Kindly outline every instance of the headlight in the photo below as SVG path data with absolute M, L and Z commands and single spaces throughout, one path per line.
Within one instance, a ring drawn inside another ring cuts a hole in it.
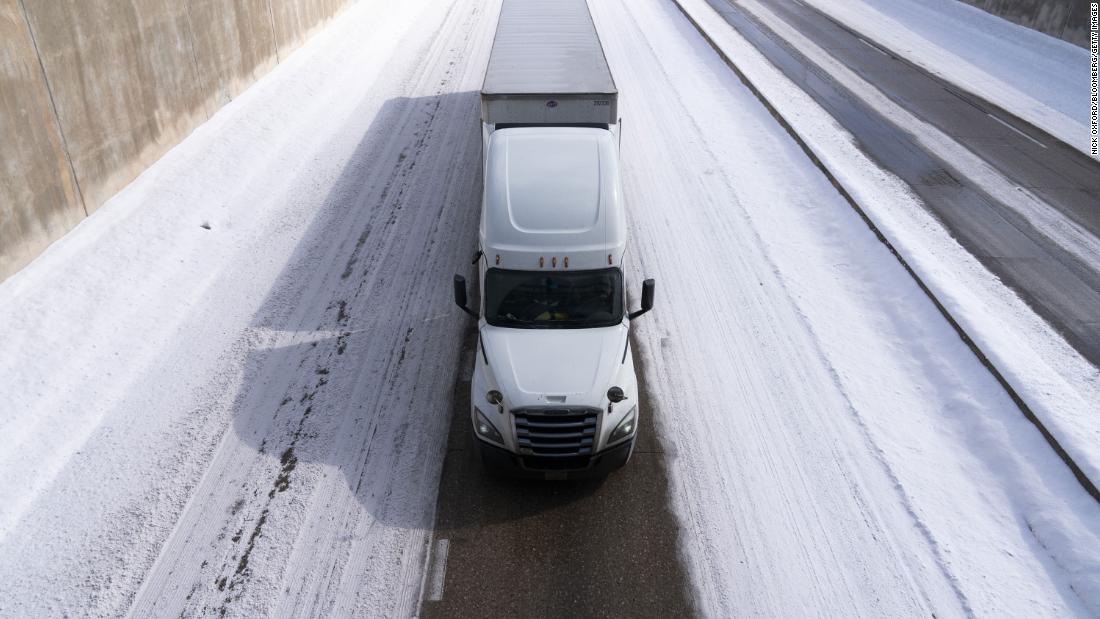
M 634 434 L 636 427 L 636 407 L 633 407 L 625 416 L 616 427 L 611 434 L 608 440 L 609 445 L 621 440 Z
M 478 435 L 488 440 L 499 444 L 503 444 L 502 436 L 499 432 L 482 412 L 479 408 L 475 407 L 476 418 L 475 421 L 475 429 Z

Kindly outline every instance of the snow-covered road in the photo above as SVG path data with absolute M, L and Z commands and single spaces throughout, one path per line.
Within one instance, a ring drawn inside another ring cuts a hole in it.
M 464 321 L 451 310 L 450 275 L 472 252 L 480 188 L 477 96 L 497 9 L 477 2 L 361 3 L 167 156 L 29 269 L 4 284 L 0 297 L 3 452 L 0 456 L 0 616 L 116 615 L 258 614 L 410 615 L 418 604 L 423 543 L 430 528 Z
M 19 275 L 0 285 L 0 473 L 0 615 L 314 615 L 409 616 L 417 609 L 466 317 L 450 304 L 450 278 L 473 250 L 480 188 L 477 96 L 499 5 L 493 2 L 359 2 Z M 659 282 L 657 309 L 638 325 L 637 338 L 682 528 L 681 550 L 699 610 L 708 615 L 1059 615 L 1100 613 L 1100 511 L 901 268 L 791 140 L 667 0 L 603 0 L 590 3 L 622 98 L 624 182 L 632 233 L 631 282 L 650 275 Z
M 937 614 L 1049 615 L 1100 611 L 1095 561 L 1080 549 L 1099 550 L 1100 510 L 872 233 L 670 2 L 593 3 L 597 23 L 622 93 L 626 192 L 632 209 L 638 270 L 662 283 L 660 310 L 639 328 L 648 381 L 659 401 L 658 424 L 672 457 L 673 502 L 689 530 L 683 551 L 707 614 L 727 616 L 750 612 L 791 617 L 812 609 L 828 616 Z

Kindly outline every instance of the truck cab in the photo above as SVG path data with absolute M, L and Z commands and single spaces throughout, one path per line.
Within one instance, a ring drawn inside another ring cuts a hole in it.
M 639 419 L 638 387 L 628 338 L 630 322 L 653 307 L 654 281 L 643 282 L 640 309 L 629 313 L 623 265 L 628 239 L 620 176 L 617 108 L 618 94 L 585 0 L 504 0 L 481 94 L 484 185 L 476 260 L 479 289 L 477 308 L 468 308 L 466 278 L 454 275 L 455 303 L 478 320 L 478 347 L 472 381 L 470 418 L 484 462 L 491 468 L 523 476 L 561 478 L 604 474 L 625 464 L 633 451 Z
M 471 387 L 471 421 L 487 466 L 546 478 L 606 473 L 625 464 L 632 452 L 638 425 L 638 388 L 628 337 L 630 320 L 652 307 L 653 281 L 645 284 L 641 311 L 628 313 L 623 270 L 627 241 L 616 141 L 608 129 L 576 127 L 526 127 L 495 130 L 488 139 L 478 267 L 480 289 L 478 350 Z M 465 282 L 459 275 L 455 301 L 465 308 Z

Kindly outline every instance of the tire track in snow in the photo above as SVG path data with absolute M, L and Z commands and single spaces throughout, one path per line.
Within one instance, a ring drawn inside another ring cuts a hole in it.
M 624 122 L 624 183 L 632 220 L 637 271 L 665 282 L 658 312 L 637 331 L 650 385 L 658 383 L 658 424 L 671 447 L 675 503 L 685 525 L 684 549 L 705 614 L 800 614 L 806 607 L 833 614 L 1080 613 L 1093 561 L 1073 561 L 1062 567 L 1028 535 L 1020 536 L 1018 523 L 1038 518 L 1048 524 L 1043 536 L 1066 548 L 1094 548 L 1095 508 L 1082 507 L 1071 477 L 1051 459 L 1041 439 L 1012 409 L 1011 401 L 828 182 L 698 35 L 671 2 L 596 3 L 592 8 L 621 92 Z M 1035 482 L 1036 473 L 1049 474 L 1054 486 Z M 1000 581 L 986 577 L 996 564 Z
M 458 338 L 459 320 L 424 322 L 450 306 L 449 289 L 436 280 L 463 259 L 474 240 L 480 147 L 473 77 L 485 63 L 486 12 L 472 2 L 460 2 L 432 17 L 439 28 L 418 34 L 424 43 L 413 76 L 398 89 L 418 96 L 391 99 L 377 114 L 367 138 L 329 199 L 340 214 L 310 236 L 319 244 L 304 249 L 305 257 L 287 267 L 284 286 L 271 305 L 294 307 L 286 316 L 259 319 L 295 336 L 254 359 L 256 384 L 239 399 L 237 433 L 244 441 L 223 445 L 219 452 L 230 452 L 230 464 L 215 462 L 212 471 L 247 468 L 234 500 L 246 502 L 227 522 L 216 516 L 228 498 L 192 505 L 193 514 L 161 555 L 169 579 L 153 577 L 158 587 L 177 590 L 190 572 L 200 586 L 188 585 L 188 596 L 165 606 L 147 586 L 145 601 L 134 606 L 195 612 L 329 614 L 387 614 L 416 600 L 419 566 L 423 530 L 430 528 L 435 479 L 446 426 L 445 414 L 410 422 L 408 415 L 422 416 L 448 399 L 436 386 L 452 383 Z M 255 427 L 239 411 L 261 411 L 278 383 L 287 384 L 269 428 Z M 205 543 L 213 551 L 177 559 L 172 548 L 181 544 L 189 549 Z M 395 572 L 390 559 L 395 551 L 405 567 Z M 264 453 L 281 453 L 278 467 Z M 265 493 L 258 490 L 264 477 L 271 481 Z M 302 386 L 302 375 L 317 379 Z M 248 443 L 259 444 L 250 457 Z M 318 331 L 334 337 L 316 339 Z
M 437 184 L 447 187 L 460 187 L 457 194 L 444 193 L 439 203 L 462 213 L 466 229 L 471 230 L 476 224 L 476 209 L 468 209 L 469 204 L 475 203 L 479 185 L 477 166 L 479 147 L 476 132 L 476 104 L 471 94 L 465 96 L 464 104 L 442 106 L 437 99 L 430 107 L 434 119 L 420 130 L 416 148 L 424 153 L 410 157 L 410 186 Z M 386 385 L 386 393 L 364 407 L 372 410 L 371 419 L 382 420 L 388 407 L 402 408 L 401 402 L 410 386 L 428 384 L 443 376 L 451 376 L 454 369 L 453 357 L 431 358 L 439 356 L 431 348 L 437 345 L 428 316 L 405 326 L 399 350 L 389 361 L 382 384 Z M 356 490 L 386 486 L 395 474 L 390 467 L 371 466 L 376 426 L 370 430 L 371 441 L 360 460 L 347 464 L 349 483 L 354 477 Z M 422 252 L 414 242 L 404 248 L 399 262 L 403 270 L 388 277 L 394 282 L 423 281 L 425 273 L 449 272 L 453 267 L 453 258 L 430 266 L 422 264 Z M 402 592 L 395 597 L 406 609 L 418 592 L 420 562 L 418 549 L 411 543 L 404 550 L 399 560 L 402 567 Z M 433 245 L 451 232 L 444 214 L 426 211 L 408 228 L 423 231 L 426 244 Z M 462 44 L 484 45 L 484 36 L 472 41 L 469 35 L 470 23 L 484 19 L 484 12 L 479 10 L 458 11 L 456 23 L 464 24 Z M 393 504 L 403 504 L 399 497 L 406 489 L 390 486 L 388 492 L 377 498 L 379 510 L 385 512 Z M 368 558 L 352 554 L 344 571 L 347 578 L 357 578 L 358 572 L 350 566 Z M 475 61 L 463 69 L 467 80 L 479 71 L 482 63 Z M 414 306 L 420 301 L 411 294 L 415 287 L 407 287 L 403 305 Z M 438 407 L 443 398 L 421 404 L 408 403 L 410 409 Z M 400 436 L 421 431 L 405 421 L 398 431 Z M 368 537 L 387 534 L 384 529 L 373 526 L 363 534 Z M 329 512 L 332 507 L 325 502 L 316 501 L 318 515 Z M 336 611 L 348 608 L 352 601 L 338 597 Z M 447 167 L 443 162 L 453 159 L 466 162 L 463 166 Z M 430 520 L 418 515 L 421 530 L 430 528 Z M 447 60 L 448 76 L 456 64 L 456 60 Z M 321 544 L 339 546 L 340 540 L 334 539 Z M 445 315 L 449 300 L 444 297 L 442 309 Z M 379 464 L 387 464 L 384 450 Z M 294 560 L 293 565 L 305 566 L 305 562 Z M 477 58 L 482 49 L 471 54 Z M 287 601 L 306 597 L 288 597 Z M 443 67 L 443 60 L 433 63 Z
M 1079 608 L 1057 572 L 1044 578 L 1050 562 L 1003 522 L 1005 513 L 1023 515 L 1020 504 L 988 501 L 989 477 L 998 475 L 997 464 L 1016 466 L 1013 458 L 975 458 L 965 440 L 968 422 L 985 437 L 997 435 L 996 427 L 967 421 L 998 419 L 1003 393 L 926 301 L 801 152 L 730 73 L 670 2 L 613 3 L 592 5 L 622 97 L 625 193 L 631 208 L 637 271 L 666 282 L 659 312 L 639 329 L 642 353 L 650 360 L 646 382 L 658 385 L 659 428 L 671 445 L 675 503 L 686 526 L 684 553 L 707 614 L 795 614 L 807 607 L 834 614 L 966 614 L 970 609 Z M 977 566 L 999 559 L 988 543 L 942 523 L 948 513 L 986 533 L 1016 558 L 1002 567 L 1027 585 L 997 589 Z M 943 476 L 940 484 L 927 482 L 928 470 Z M 901 473 L 883 465 L 884 450 Z M 861 423 L 873 425 L 873 438 Z
M 878 465 L 895 490 L 900 505 L 911 520 L 914 528 L 919 531 L 935 559 L 936 566 L 945 581 L 949 583 L 963 610 L 969 615 L 974 614 L 970 604 L 943 555 L 943 550 L 916 509 L 895 471 L 876 444 L 866 423 L 860 416 L 835 367 L 821 346 L 817 335 L 813 333 L 811 322 L 801 309 L 795 307 L 795 311 L 813 337 L 807 338 L 809 351 L 820 360 L 831 379 L 832 385 L 843 400 L 845 410 L 859 427 L 868 451 L 874 455 Z M 861 511 L 867 514 L 867 524 L 888 531 L 880 511 L 868 497 L 870 493 L 855 467 L 840 470 L 840 474 L 846 481 L 852 498 L 861 505 Z M 680 113 L 697 135 L 704 135 L 704 129 L 686 107 L 681 104 Z M 752 227 L 751 216 L 743 220 L 755 244 L 764 248 L 767 243 Z M 728 195 L 737 195 L 737 189 L 728 177 L 718 176 Z M 716 161 L 721 159 L 704 141 L 697 147 L 708 158 Z M 773 273 L 780 274 L 780 267 L 766 254 L 762 259 Z M 793 299 L 794 295 L 783 280 L 779 279 L 776 284 L 787 298 Z M 737 74 L 757 98 L 762 97 L 737 70 Z M 641 32 L 641 26 L 633 14 L 628 15 L 637 30 Z M 646 41 L 647 52 L 657 58 L 657 51 Z M 847 462 L 853 462 L 857 459 L 849 454 L 838 457 Z M 904 551 L 891 540 L 894 552 L 901 556 Z M 909 585 L 918 590 L 922 587 L 909 577 Z M 835 178 L 825 173 L 830 182 L 839 187 Z M 881 242 L 885 240 L 876 229 L 872 229 Z M 775 110 L 765 101 L 765 105 L 774 116 Z M 701 32 L 699 26 L 687 16 L 692 25 Z M 735 204 L 741 210 L 747 213 L 745 205 Z M 850 201 L 851 197 L 842 191 L 842 197 Z M 887 243 L 889 248 L 896 257 L 896 251 Z M 819 161 L 813 159 L 815 165 L 821 166 Z
M 829 519 L 817 500 L 799 502 L 799 495 L 820 495 L 823 487 L 847 486 L 849 490 L 840 494 L 844 499 L 825 502 L 830 511 L 849 510 L 853 521 L 863 523 L 879 539 L 888 539 L 886 523 L 867 507 L 872 501 L 867 500 L 868 489 L 861 483 L 851 484 L 853 472 L 861 468 L 838 448 L 845 443 L 835 430 L 829 430 L 809 416 L 802 421 L 826 436 L 834 437 L 823 451 L 839 465 L 830 466 L 831 475 L 809 475 L 801 464 L 789 461 L 771 448 L 758 452 L 768 477 L 796 483 L 801 489 L 780 502 L 786 512 L 785 520 L 802 524 L 789 530 L 795 544 L 790 544 L 815 584 L 805 587 L 805 595 L 813 596 L 815 608 L 836 608 L 843 603 L 852 612 L 863 603 L 856 578 L 860 576 L 877 583 L 882 588 L 907 584 L 894 594 L 894 603 L 912 604 L 914 608 L 928 602 L 923 587 L 908 574 L 907 561 L 896 547 L 885 546 L 881 552 L 889 558 L 882 571 L 897 579 L 891 586 L 882 584 L 890 581 L 888 577 L 870 575 L 874 565 L 844 558 L 844 544 L 857 545 L 864 534 L 853 527 L 843 533 L 849 538 L 834 541 L 837 532 L 831 533 L 823 526 Z M 636 68 L 623 72 L 623 64 L 615 65 L 624 94 L 624 125 L 635 129 L 624 141 L 648 131 L 647 139 L 660 140 L 662 156 L 673 161 L 720 161 L 698 137 L 704 135 L 692 112 L 677 95 L 678 89 L 667 76 L 662 78 L 659 57 L 635 13 L 641 9 L 619 6 L 617 18 L 598 19 L 598 27 L 606 23 L 629 24 L 604 41 L 610 57 L 617 57 L 612 50 L 619 45 L 631 50 L 628 64 Z M 721 256 L 723 252 L 709 251 L 716 237 L 725 239 L 737 250 L 724 253 L 723 269 L 733 269 L 730 262 L 739 264 L 735 270 L 754 280 L 761 279 L 760 286 L 777 289 L 779 293 L 768 293 L 761 298 L 750 290 L 755 303 L 780 303 L 770 313 L 775 313 L 777 324 L 796 324 L 801 321 L 781 318 L 790 303 L 786 289 L 778 269 L 761 249 L 765 244 L 756 232 L 729 178 L 711 168 L 704 179 L 705 193 L 679 188 L 692 197 L 693 209 L 678 211 L 679 218 L 688 218 L 679 226 L 667 220 L 656 228 L 677 230 L 671 237 L 687 246 L 706 249 L 699 252 L 702 264 Z M 704 513 L 694 511 L 697 502 L 744 495 L 743 482 L 727 477 L 716 478 L 704 470 L 694 470 L 684 477 L 694 488 L 674 503 L 688 512 L 685 524 L 700 541 L 685 547 L 687 565 L 718 571 L 709 575 L 697 572 L 694 585 L 710 590 L 703 599 L 722 599 L 728 596 L 727 585 L 735 577 L 724 573 L 729 569 L 721 538 L 713 538 Z M 664 336 L 656 350 L 646 345 L 647 359 L 651 354 L 664 361 L 653 365 L 656 373 L 666 368 L 689 367 L 704 371 L 706 376 L 691 381 L 697 386 L 682 385 L 686 377 L 675 373 L 666 374 L 654 382 L 667 386 L 680 384 L 672 391 L 692 393 L 712 391 L 707 385 L 718 385 L 730 382 L 720 365 L 702 368 L 684 356 L 674 343 L 677 338 Z M 746 336 L 739 334 L 735 324 L 743 321 L 724 316 L 711 323 L 720 334 L 716 341 L 731 342 L 756 337 L 773 358 L 786 348 L 805 346 L 810 338 L 771 333 L 774 328 L 749 323 Z M 644 240 L 636 240 L 637 244 L 649 247 L 661 256 L 659 272 L 676 273 L 681 278 L 700 268 L 688 262 L 669 264 L 686 258 L 683 251 L 666 240 L 653 239 L 650 231 L 656 226 L 650 213 L 638 212 L 639 199 L 634 193 L 634 222 L 642 220 L 637 231 Z M 808 432 L 797 427 L 753 420 L 754 429 L 750 435 L 784 440 L 793 445 L 803 444 Z M 796 363 L 783 373 L 799 375 L 796 381 L 782 374 L 772 375 L 776 390 L 783 391 L 782 385 L 790 383 L 790 392 L 797 393 L 795 383 L 814 384 L 829 380 L 809 363 Z M 700 296 L 695 307 L 730 307 L 730 301 L 724 297 L 721 287 L 709 282 L 693 291 Z M 633 158 L 638 170 L 659 170 L 663 163 L 652 158 L 638 161 L 650 149 L 633 140 L 624 144 L 624 162 Z M 629 98 L 630 74 L 640 74 L 644 71 L 648 79 L 667 82 L 665 86 L 651 85 L 641 106 Z M 665 421 L 657 427 L 677 435 L 670 419 L 678 414 L 677 407 L 658 397 Z M 753 399 L 763 398 L 779 409 L 792 406 L 805 407 L 800 396 L 789 403 L 765 391 L 754 394 Z M 831 408 L 844 409 L 846 404 L 843 394 L 830 389 L 837 397 L 821 397 Z M 661 118 L 680 118 L 676 131 L 661 131 Z M 645 259 L 648 252 L 642 252 L 640 272 L 651 273 L 656 264 Z M 744 612 L 744 608 L 703 609 L 707 613 L 727 614 Z M 685 224 L 706 221 L 707 233 L 701 235 Z M 715 201 L 711 195 L 733 200 L 733 213 Z M 717 482 L 720 490 L 715 497 L 714 489 L 695 486 L 704 480 Z M 828 574 L 815 566 L 843 565 L 838 574 Z M 669 309 L 654 318 L 655 323 L 666 324 Z M 693 350 L 696 355 L 721 357 L 722 353 Z M 726 471 L 745 470 L 745 464 L 722 467 Z M 765 266 L 770 272 L 753 275 L 752 269 Z M 760 515 L 749 513 L 749 520 L 736 528 L 747 526 Z M 634 183 L 627 181 L 626 192 L 630 201 Z M 650 12 L 645 18 L 647 25 L 658 18 Z M 760 591 L 760 597 L 766 599 L 777 594 Z M 673 204 L 673 189 L 664 195 Z M 699 71 L 699 67 L 679 67 L 688 71 Z M 742 358 L 742 364 L 761 363 Z M 743 544 L 749 549 L 757 544 L 747 541 Z M 850 501 L 854 508 L 844 506 L 844 500 Z M 680 330 L 669 326 L 670 335 Z M 643 324 L 641 333 L 650 329 Z M 781 566 L 768 566 L 773 571 Z

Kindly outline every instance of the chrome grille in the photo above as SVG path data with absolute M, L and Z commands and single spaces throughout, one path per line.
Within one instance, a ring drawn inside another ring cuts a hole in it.
M 595 446 L 599 410 L 586 408 L 554 408 L 550 409 L 523 409 L 513 411 L 518 447 L 522 453 L 546 457 L 557 457 L 564 458 L 592 454 Z

